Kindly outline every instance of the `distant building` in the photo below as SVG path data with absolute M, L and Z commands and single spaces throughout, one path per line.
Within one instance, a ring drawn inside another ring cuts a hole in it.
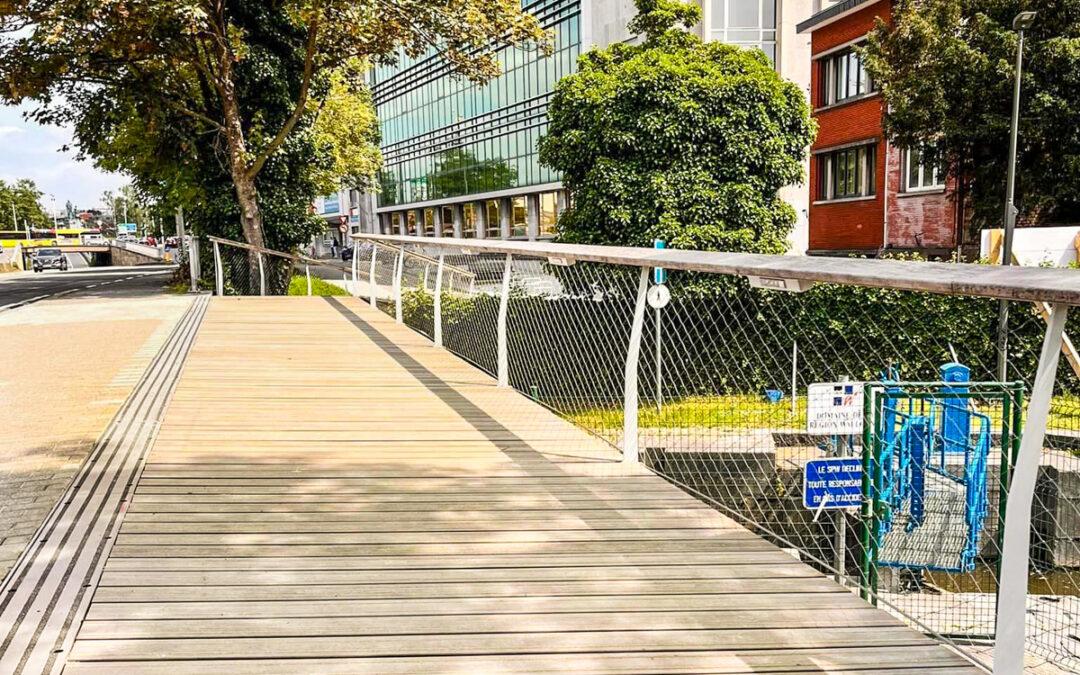
M 535 239 L 553 235 L 557 217 L 570 200 L 558 174 L 537 161 L 537 142 L 547 129 L 547 107 L 556 81 L 575 70 L 578 56 L 590 48 L 633 39 L 625 27 L 636 11 L 631 0 L 523 0 L 523 9 L 535 15 L 555 36 L 554 52 L 547 58 L 531 50 L 504 48 L 498 54 L 504 72 L 483 86 L 450 75 L 448 63 L 435 53 L 412 59 L 404 56 L 396 67 L 377 67 L 372 74 L 372 90 L 381 125 L 384 163 L 380 194 L 361 197 L 361 227 L 365 231 L 441 236 Z M 809 39 L 796 32 L 796 22 L 810 14 L 812 0 L 703 0 L 703 23 L 697 28 L 702 37 L 765 50 L 781 74 L 809 90 Z M 806 249 L 807 197 L 803 186 L 790 186 L 781 193 L 799 213 L 799 223 L 792 247 L 800 252 Z
M 920 150 L 897 148 L 887 141 L 882 130 L 883 104 L 876 85 L 866 72 L 854 48 L 863 43 L 878 17 L 888 20 L 891 16 L 891 0 L 847 0 L 814 8 L 819 11 L 798 25 L 798 31 L 812 35 L 811 101 L 820 130 L 812 149 L 809 188 L 809 254 L 878 254 L 889 251 L 947 255 L 958 248 L 964 219 L 963 200 L 955 198 L 954 181 L 945 177 L 945 171 L 922 162 Z

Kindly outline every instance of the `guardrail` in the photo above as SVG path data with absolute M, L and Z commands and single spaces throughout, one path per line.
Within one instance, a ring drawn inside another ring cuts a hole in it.
M 395 256 L 369 256 L 371 302 L 497 378 L 621 448 L 626 462 L 639 462 L 748 525 L 923 630 L 955 644 L 992 640 L 996 673 L 1022 671 L 1026 629 L 1032 628 L 1026 650 L 1067 667 L 1080 667 L 1067 646 L 1073 622 L 1064 606 L 1078 603 L 1080 549 L 1068 523 L 1080 522 L 1080 500 L 1064 484 L 1080 475 L 1080 461 L 1066 443 L 1080 434 L 1080 379 L 1068 363 L 1058 368 L 1070 306 L 1080 304 L 1080 271 L 901 261 L 795 257 L 501 241 L 361 235 L 357 239 L 396 249 Z M 1010 325 L 1010 382 L 996 382 L 993 331 L 998 316 L 996 298 L 1020 303 Z M 823 466 L 843 469 L 845 458 L 860 468 L 859 477 L 837 482 L 857 489 L 849 508 L 832 509 L 826 500 L 841 499 L 807 475 Z M 467 285 L 444 276 L 450 264 L 473 274 Z M 404 274 L 409 255 L 423 255 L 426 262 Z M 374 290 L 389 278 L 390 295 L 376 302 Z M 1041 604 L 1028 585 L 1060 602 Z

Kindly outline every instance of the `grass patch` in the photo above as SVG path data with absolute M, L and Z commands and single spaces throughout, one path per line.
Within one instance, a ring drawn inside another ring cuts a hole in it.
M 333 296 L 349 296 L 348 291 L 341 287 L 326 281 L 320 278 L 312 276 L 311 283 L 312 296 L 328 297 Z M 307 277 L 303 275 L 294 275 L 290 280 L 288 295 L 293 296 L 308 296 L 307 281 Z
M 642 401 L 639 410 L 639 426 L 643 428 L 689 428 L 694 427 L 728 429 L 806 429 L 806 396 L 797 398 L 795 414 L 791 415 L 791 400 L 786 398 L 777 403 L 770 403 L 762 397 L 750 395 L 728 395 L 724 396 L 694 396 L 667 402 L 660 410 L 653 404 Z M 1072 395 L 1061 395 L 1052 400 L 1048 430 L 1080 432 L 1080 397 Z M 617 429 L 622 427 L 622 409 L 594 407 L 582 410 L 565 412 L 566 416 L 575 423 L 589 429 Z M 1001 417 L 1001 404 L 987 405 L 977 406 L 977 411 L 990 417 L 993 430 L 1000 431 Z
M 796 402 L 796 414 L 792 415 L 790 398 L 776 403 L 770 403 L 762 397 L 750 395 L 729 395 L 725 396 L 694 396 L 666 402 L 659 410 L 655 404 L 642 402 L 639 409 L 639 426 L 646 428 L 688 428 L 693 427 L 738 429 L 759 428 L 806 428 L 806 398 L 801 396 Z M 622 409 L 600 408 L 591 408 L 567 414 L 570 420 L 582 426 L 594 429 L 607 429 L 622 428 Z

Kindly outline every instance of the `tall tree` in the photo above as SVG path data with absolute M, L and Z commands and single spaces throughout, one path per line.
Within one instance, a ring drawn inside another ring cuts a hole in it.
M 42 207 L 40 200 L 43 194 L 32 180 L 26 179 L 20 179 L 10 184 L 0 181 L 0 229 L 16 229 L 21 230 L 27 227 L 38 228 L 52 227 L 52 220 Z
M 681 248 L 770 252 L 782 252 L 797 215 L 778 195 L 780 187 L 803 180 L 803 162 L 814 131 L 805 97 L 797 86 L 780 78 L 764 53 L 717 42 L 704 43 L 687 29 L 701 20 L 699 7 L 676 0 L 637 0 L 638 13 L 630 28 L 645 37 L 639 45 L 620 44 L 586 53 L 579 60 L 577 73 L 559 80 L 549 110 L 549 132 L 540 143 L 540 159 L 562 173 L 564 183 L 574 194 L 573 206 L 559 217 L 559 237 L 565 241 L 649 246 L 658 236 Z
M 971 202 L 974 226 L 1000 226 L 1003 210 L 1014 77 L 1014 62 L 1018 36 L 1010 24 L 1021 9 L 1039 12 L 1033 28 L 1026 33 L 1018 171 L 1018 205 L 1025 221 L 1076 222 L 1080 213 L 1080 0 L 964 0 L 898 0 L 894 5 L 891 22 L 879 22 L 864 51 L 867 68 L 881 88 L 885 103 L 885 130 L 890 139 L 904 147 L 923 147 L 958 177 Z
M 8 103 L 31 99 L 44 103 L 40 117 L 52 121 L 82 122 L 85 102 L 97 100 L 92 112 L 101 115 L 101 101 L 111 101 L 134 114 L 143 134 L 175 134 L 175 129 L 159 125 L 180 115 L 188 122 L 179 139 L 212 137 L 221 150 L 223 168 L 231 183 L 240 212 L 243 235 L 251 244 L 265 245 L 264 212 L 257 181 L 279 153 L 287 153 L 296 136 L 317 133 L 311 118 L 345 89 L 356 103 L 362 85 L 356 76 L 366 62 L 392 62 L 403 53 L 415 58 L 431 50 L 441 51 L 457 72 L 480 81 L 499 72 L 493 48 L 505 43 L 543 40 L 537 20 L 523 13 L 517 0 L 140 0 L 25 0 L 0 4 L 3 32 L 0 41 L 0 75 Z M 176 191 L 192 188 L 192 176 L 178 175 L 175 165 L 155 175 Z M 276 76 L 265 93 L 243 89 L 261 79 L 249 66 L 250 60 Z M 132 168 L 146 170 L 145 157 Z

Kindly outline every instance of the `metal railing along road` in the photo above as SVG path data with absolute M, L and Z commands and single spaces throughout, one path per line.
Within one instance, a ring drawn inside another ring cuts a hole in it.
M 373 247 L 360 263 L 367 267 L 366 289 L 374 305 L 543 405 L 621 449 L 625 462 L 640 462 L 920 629 L 982 659 L 993 645 L 995 672 L 1017 673 L 1026 655 L 1080 671 L 1075 618 L 1080 606 L 1080 362 L 1067 335 L 1080 329 L 1077 315 L 1068 323 L 1069 306 L 1080 304 L 1080 272 L 1070 270 L 625 248 L 530 242 L 358 235 Z M 997 298 L 1014 302 L 1009 328 L 1009 382 L 995 378 Z

